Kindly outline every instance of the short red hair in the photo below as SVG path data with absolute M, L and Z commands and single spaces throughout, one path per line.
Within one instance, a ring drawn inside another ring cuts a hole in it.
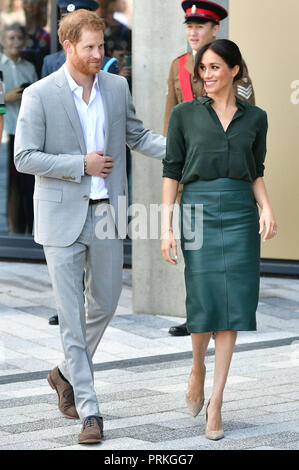
M 83 29 L 94 31 L 102 31 L 104 35 L 106 27 L 104 20 L 95 12 L 83 9 L 79 9 L 67 15 L 62 18 L 59 24 L 58 35 L 61 46 L 65 42 L 63 41 L 68 40 L 74 44 L 77 44 L 80 40 Z

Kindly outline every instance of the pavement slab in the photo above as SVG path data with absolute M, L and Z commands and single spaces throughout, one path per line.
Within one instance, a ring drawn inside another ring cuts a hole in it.
M 205 439 L 205 414 L 204 410 L 194 419 L 185 407 L 185 396 L 192 360 L 191 337 L 173 337 L 168 334 L 169 327 L 181 323 L 182 319 L 176 317 L 133 313 L 131 269 L 123 269 L 123 290 L 116 313 L 107 329 L 94 357 L 95 373 L 95 387 L 104 421 L 104 438 L 101 444 L 93 446 L 79 446 L 77 440 L 81 427 L 80 420 L 67 420 L 60 415 L 57 406 L 57 397 L 46 381 L 48 371 L 63 359 L 59 328 L 48 324 L 48 318 L 56 312 L 55 303 L 46 264 L 7 262 L 0 263 L 0 450 L 100 450 L 104 451 L 131 450 L 299 450 L 299 280 L 292 278 L 262 277 L 257 317 L 258 332 L 239 332 L 226 389 L 222 413 L 225 438 L 217 443 Z M 211 341 L 207 352 L 205 394 L 207 399 L 212 391 L 214 367 L 214 341 Z

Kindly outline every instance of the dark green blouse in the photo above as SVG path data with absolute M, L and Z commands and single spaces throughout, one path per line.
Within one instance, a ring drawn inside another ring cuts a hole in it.
M 211 104 L 214 100 L 206 95 L 192 101 L 181 103 L 173 108 L 169 123 L 166 155 L 163 161 L 163 176 L 177 180 L 184 184 L 200 179 L 207 180 L 219 178 L 234 178 L 252 182 L 258 177 L 264 175 L 264 162 L 266 154 L 266 140 L 268 125 L 266 112 L 259 108 L 236 98 L 237 110 L 229 126 L 225 132 L 219 119 Z

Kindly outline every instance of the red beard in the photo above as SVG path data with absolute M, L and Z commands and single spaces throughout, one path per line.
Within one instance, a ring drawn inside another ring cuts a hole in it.
M 102 60 L 98 61 L 95 59 L 84 60 L 79 57 L 76 50 L 75 51 L 73 57 L 71 58 L 71 62 L 75 69 L 79 72 L 85 75 L 95 74 L 99 72 L 101 68 L 102 62 Z

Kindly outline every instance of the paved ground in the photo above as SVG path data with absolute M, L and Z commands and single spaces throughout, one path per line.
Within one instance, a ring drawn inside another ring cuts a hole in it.
M 54 449 L 145 450 L 244 449 L 299 449 L 299 279 L 262 278 L 260 300 L 258 310 L 258 332 L 239 333 L 236 349 L 226 390 L 223 417 L 226 438 L 216 443 L 207 441 L 204 436 L 205 421 L 203 412 L 194 420 L 186 409 L 184 399 L 191 364 L 190 337 L 175 338 L 168 335 L 169 326 L 180 323 L 181 319 L 132 313 L 131 304 L 131 271 L 124 269 L 124 288 L 116 315 L 107 330 L 95 358 L 95 384 L 105 422 L 105 439 L 100 445 L 87 447 L 77 445 L 77 437 L 81 427 L 80 422 L 65 419 L 58 413 L 56 395 L 46 383 L 47 371 L 54 367 L 62 358 L 58 327 L 48 325 L 47 318 L 56 311 L 46 266 L 42 264 L 2 262 L 0 266 L 0 449 Z M 213 340 L 208 351 L 207 362 L 206 397 L 210 394 L 213 374 Z

